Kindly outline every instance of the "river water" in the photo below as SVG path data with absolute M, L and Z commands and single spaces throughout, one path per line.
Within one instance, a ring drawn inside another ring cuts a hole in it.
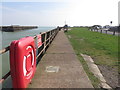
M 54 29 L 55 28 L 57 27 L 38 27 L 40 28 L 26 30 L 22 30 L 13 32 L 4 32 L 0 31 L 0 50 L 10 45 L 11 41 L 20 39 L 21 38 L 27 36 L 33 36 L 39 34 L 41 32 L 43 32 Z M 10 69 L 9 60 L 9 52 L 8 52 L 6 53 L 5 53 L 1 55 L 0 56 L 0 80 L 1 78 L 1 77 L 5 75 Z M 11 88 L 12 86 L 11 82 L 11 78 L 7 78 L 9 79 L 5 81 L 2 86 L 6 88 Z

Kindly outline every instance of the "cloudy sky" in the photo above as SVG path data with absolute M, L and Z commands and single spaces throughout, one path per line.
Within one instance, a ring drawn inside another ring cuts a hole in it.
M 0 3 L 0 9 L 2 14 L 1 15 L 0 19 L 2 19 L 2 22 L 0 22 L 1 25 L 30 25 L 49 26 L 62 26 L 66 23 L 71 26 L 80 26 L 85 25 L 83 26 L 98 25 L 110 25 L 110 21 L 113 21 L 113 25 L 118 25 L 118 4 L 119 0 L 5 0 Z

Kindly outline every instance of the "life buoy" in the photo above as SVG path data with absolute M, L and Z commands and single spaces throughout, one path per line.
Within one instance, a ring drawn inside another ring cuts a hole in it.
M 13 88 L 26 88 L 31 81 L 32 77 L 33 78 L 36 68 L 36 56 L 35 45 L 33 37 L 24 37 L 26 38 L 21 38 L 23 39 L 13 41 L 10 46 L 10 64 L 11 74 L 13 86 Z

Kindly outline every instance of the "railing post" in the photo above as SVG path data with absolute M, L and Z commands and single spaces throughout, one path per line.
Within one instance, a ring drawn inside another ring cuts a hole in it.
M 113 32 L 113 35 L 115 35 L 115 29 Z
M 107 35 L 107 31 L 106 29 L 106 33 Z
M 1 70 L 0 75 L 0 79 L 2 78 L 2 55 L 0 55 L 0 72 Z M 0 84 L 0 90 L 2 90 L 2 83 L 1 83 Z M 0 82 L 2 81 L 0 80 Z
M 49 45 L 51 42 L 51 30 L 50 32 L 49 35 L 50 33 L 49 38 Z
M 45 53 L 46 46 L 46 42 L 47 34 L 46 32 L 45 35 L 44 44 L 43 53 Z
M 38 45 L 37 40 L 38 42 L 37 36 L 34 36 L 35 45 L 36 49 L 36 57 L 38 54 Z

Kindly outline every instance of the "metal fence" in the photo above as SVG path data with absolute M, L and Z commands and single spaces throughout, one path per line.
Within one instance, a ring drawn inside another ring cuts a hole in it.
M 94 31 L 107 34 L 115 35 L 119 35 L 119 32 L 115 31 L 116 30 L 110 31 L 106 29 L 89 29 L 90 31 Z

